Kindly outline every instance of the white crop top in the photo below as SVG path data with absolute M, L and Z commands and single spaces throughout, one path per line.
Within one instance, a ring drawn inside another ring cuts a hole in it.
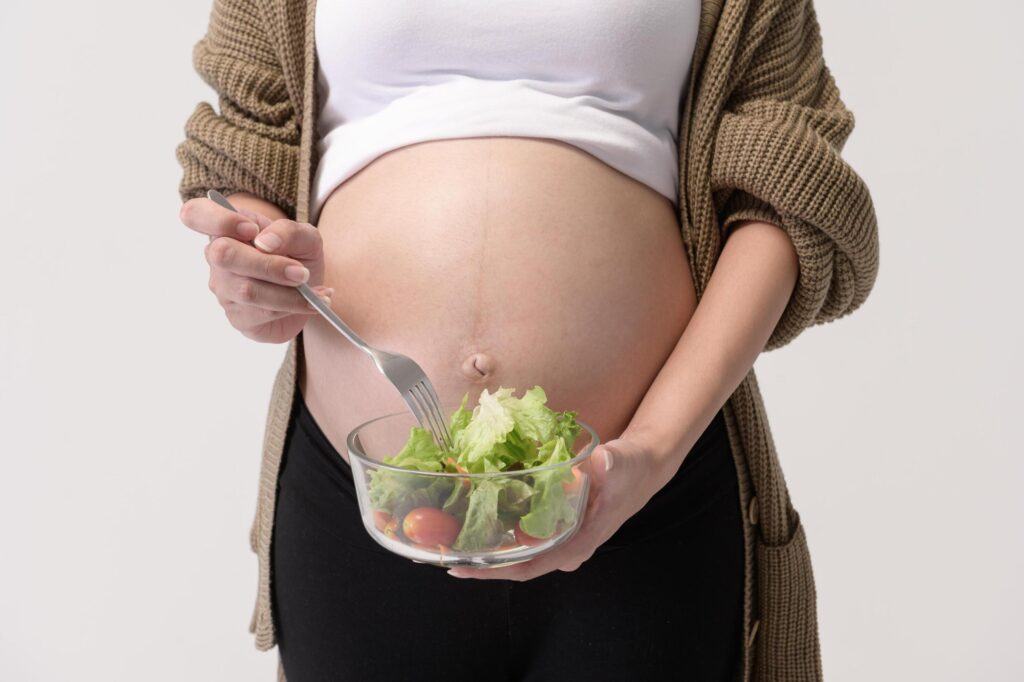
M 311 218 L 314 224 L 325 201 L 336 187 L 385 152 L 413 143 L 437 139 L 488 136 L 521 136 L 557 139 L 580 148 L 678 203 L 679 166 L 676 131 L 698 29 L 701 0 L 435 0 L 429 3 L 415 0 L 318 0 L 314 33 L 318 60 L 317 86 L 321 110 L 317 124 L 319 163 L 313 180 Z

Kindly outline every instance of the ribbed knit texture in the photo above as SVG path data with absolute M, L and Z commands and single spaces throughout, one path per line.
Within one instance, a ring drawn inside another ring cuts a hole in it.
M 873 204 L 865 183 L 839 155 L 855 124 L 823 59 L 821 36 L 812 0 L 704 0 L 690 81 L 680 122 L 680 226 L 698 297 L 703 295 L 725 239 L 738 220 L 751 219 L 775 223 L 788 233 L 796 246 L 800 270 L 794 293 L 765 348 L 782 347 L 808 327 L 844 317 L 862 304 L 874 284 L 878 267 L 878 236 Z M 308 220 L 311 179 L 318 161 L 313 136 L 317 110 L 313 21 L 316 0 L 215 0 L 207 34 L 194 46 L 193 61 L 198 74 L 218 93 L 220 112 L 201 102 L 185 124 L 185 139 L 175 151 L 184 171 L 178 193 L 184 201 L 214 188 L 223 192 L 246 191 L 276 203 L 295 220 Z M 745 524 L 746 560 L 745 628 L 740 678 L 793 682 L 822 679 L 812 567 L 804 529 L 788 495 L 754 371 L 750 371 L 723 409 L 739 475 Z M 275 379 L 265 425 L 260 490 L 250 542 L 259 559 L 258 594 L 251 624 L 258 649 L 267 650 L 276 643 L 270 595 L 270 552 L 278 472 L 302 354 L 302 333 L 289 343 Z

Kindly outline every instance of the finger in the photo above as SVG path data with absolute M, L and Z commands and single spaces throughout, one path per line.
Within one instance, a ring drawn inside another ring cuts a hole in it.
M 261 230 L 268 226 L 273 221 L 269 218 L 255 211 L 243 208 L 237 209 L 238 213 L 242 214 L 251 219 L 258 227 Z M 208 235 L 208 241 L 212 241 L 218 237 L 215 235 Z M 249 240 L 243 240 L 248 242 Z
M 262 230 L 271 224 L 273 220 L 266 216 L 258 212 L 249 209 L 239 208 L 238 212 L 249 218 Z
M 252 239 L 259 233 L 260 228 L 251 217 L 243 213 L 232 211 L 205 197 L 196 197 L 185 202 L 180 209 L 179 218 L 184 225 L 198 232 L 215 237 L 225 236 L 247 241 Z
M 255 307 L 232 302 L 228 302 L 224 307 L 225 313 L 232 326 L 239 331 L 255 333 L 265 330 L 267 326 L 284 319 L 295 317 L 299 313 L 287 313 L 275 311 L 270 311 Z M 312 309 L 308 312 L 313 313 Z
M 267 327 L 280 320 L 298 314 L 315 315 L 319 312 L 307 303 L 308 309 L 299 313 L 274 311 L 230 301 L 222 301 L 222 305 L 232 326 L 244 333 L 263 333 Z
M 254 247 L 232 238 L 218 237 L 208 244 L 205 250 L 206 259 L 212 267 L 224 269 L 238 275 L 263 280 L 267 282 L 294 287 L 299 283 L 308 281 L 310 274 L 308 269 L 298 260 L 284 256 L 264 254 Z
M 211 268 L 208 283 L 208 288 L 215 296 L 220 304 L 225 308 L 231 305 L 253 305 L 245 300 L 251 295 L 239 280 L 244 278 L 221 268 Z M 307 308 L 296 310 L 290 305 L 277 307 L 287 307 L 288 311 L 275 309 L 269 311 L 280 315 L 268 315 L 268 319 L 272 319 L 298 313 L 319 313 L 294 287 L 280 287 L 292 295 L 288 297 L 292 300 L 301 299 Z M 323 300 L 330 306 L 335 289 L 322 285 L 311 287 L 314 293 Z M 254 280 L 262 284 L 260 280 Z
M 295 287 L 279 285 L 225 271 L 217 280 L 216 286 L 219 300 L 252 307 L 267 311 L 267 315 L 261 319 L 265 322 L 289 314 L 317 312 Z M 313 290 L 330 306 L 333 289 L 326 287 L 318 287 Z M 275 316 L 268 313 L 280 313 Z
M 253 242 L 256 247 L 266 253 L 273 253 L 287 255 L 299 260 L 314 260 L 322 256 L 322 238 L 317 228 L 308 223 L 302 223 L 286 219 L 279 219 L 267 225 Z

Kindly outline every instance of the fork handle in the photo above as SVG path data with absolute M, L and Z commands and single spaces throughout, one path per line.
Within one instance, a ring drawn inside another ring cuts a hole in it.
M 368 354 L 373 355 L 369 347 L 333 310 L 330 306 L 323 302 L 307 284 L 303 283 L 298 285 L 298 290 L 309 303 L 329 322 L 344 336 L 355 345 Z
M 373 351 L 365 341 L 360 337 L 334 312 L 332 308 L 322 301 L 306 283 L 300 283 L 297 288 L 301 295 L 329 322 L 344 336 L 351 342 L 376 360 Z M 207 196 L 221 206 L 237 213 L 237 210 L 221 192 L 212 189 L 207 192 Z

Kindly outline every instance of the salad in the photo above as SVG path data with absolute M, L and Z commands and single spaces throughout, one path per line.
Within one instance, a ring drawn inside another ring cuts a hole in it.
M 512 544 L 531 545 L 543 543 L 575 522 L 574 496 L 581 489 L 581 474 L 575 467 L 564 466 L 526 475 L 471 478 L 422 476 L 385 469 L 371 470 L 368 496 L 373 509 L 375 526 L 390 538 L 431 549 L 466 551 L 496 549 Z M 484 389 L 474 410 L 466 410 L 468 392 L 450 418 L 451 452 L 440 449 L 427 429 L 415 425 L 400 452 L 381 461 L 386 464 L 420 472 L 476 473 L 487 472 L 511 472 L 570 461 L 574 455 L 572 447 L 581 429 L 574 411 L 557 412 L 546 406 L 547 396 L 538 385 L 516 398 L 512 388 L 499 387 L 493 394 Z

